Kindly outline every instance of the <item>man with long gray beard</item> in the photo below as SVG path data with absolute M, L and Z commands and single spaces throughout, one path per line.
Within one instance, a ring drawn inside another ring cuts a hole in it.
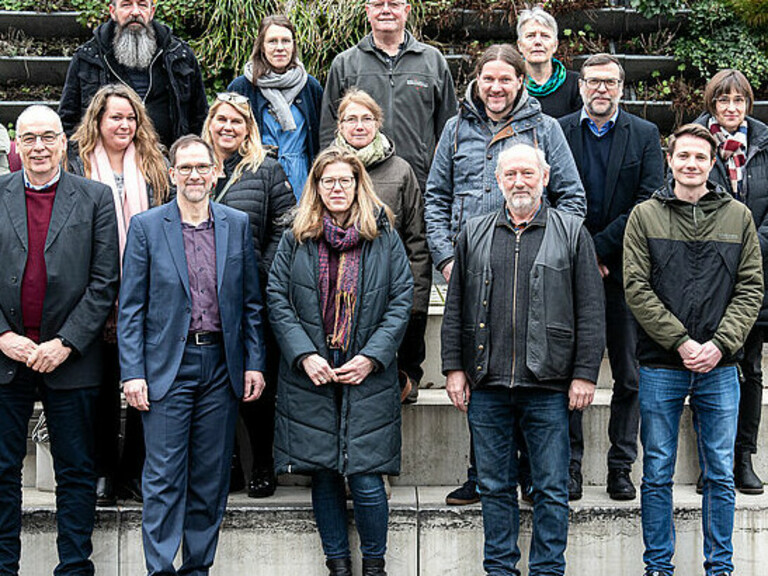
M 144 103 L 163 144 L 168 147 L 182 135 L 201 132 L 208 108 L 200 67 L 190 46 L 174 36 L 170 28 L 153 20 L 155 12 L 155 2 L 151 0 L 111 0 L 109 7 L 110 20 L 94 30 L 94 36 L 76 51 L 71 61 L 61 99 L 59 112 L 66 134 L 70 135 L 80 121 L 95 92 L 105 84 L 120 82 L 135 90 Z

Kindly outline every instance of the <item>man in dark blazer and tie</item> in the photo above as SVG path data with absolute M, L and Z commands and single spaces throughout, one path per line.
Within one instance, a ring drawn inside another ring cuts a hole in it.
M 190 135 L 180 138 L 170 150 L 171 180 L 177 187 L 177 200 L 134 217 L 129 228 L 119 301 L 118 334 L 122 383 L 127 401 L 143 413 L 146 454 L 142 485 L 144 506 L 142 526 L 145 557 L 148 575 L 206 575 L 213 562 L 228 492 L 238 402 L 258 399 L 264 387 L 264 359 L 257 266 L 247 215 L 208 200 L 216 175 L 213 151 L 200 137 Z M 177 573 L 172 563 L 183 539 L 182 565 Z
M 119 276 L 117 227 L 111 191 L 104 185 L 63 172 L 60 165 L 67 146 L 60 119 L 54 111 L 41 105 L 27 108 L 16 121 L 16 142 L 24 169 L 0 178 L 0 574 L 17 574 L 19 569 L 21 517 L 21 469 L 26 450 L 28 424 L 36 399 L 42 400 L 50 435 L 56 481 L 59 564 L 53 573 L 57 575 L 93 575 L 94 567 L 90 559 L 96 502 L 93 428 L 95 404 L 101 379 L 101 332 L 117 295 Z
M 576 162 L 587 196 L 587 227 L 593 237 L 605 293 L 606 307 L 606 336 L 608 352 L 614 383 L 608 432 L 611 445 L 607 457 L 608 469 L 607 490 L 612 499 L 627 500 L 636 498 L 636 491 L 630 477 L 631 468 L 637 456 L 637 439 L 639 422 L 638 386 L 639 370 L 635 352 L 637 339 L 635 322 L 626 304 L 622 284 L 622 246 L 625 226 L 630 212 L 636 204 L 646 199 L 663 184 L 664 166 L 659 133 L 656 126 L 619 108 L 625 73 L 618 60 L 609 54 L 596 54 L 587 59 L 582 67 L 579 82 L 584 108 L 559 120 Z M 582 412 L 572 412 L 570 417 L 571 449 L 570 499 L 579 499 L 582 494 L 581 463 L 584 449 L 582 429 Z

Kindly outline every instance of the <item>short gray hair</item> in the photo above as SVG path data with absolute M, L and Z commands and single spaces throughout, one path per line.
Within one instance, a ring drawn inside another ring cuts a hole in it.
M 554 17 L 539 6 L 537 6 L 531 9 L 525 9 L 520 12 L 517 19 L 516 32 L 518 38 L 521 37 L 523 28 L 526 24 L 532 21 L 540 24 L 552 30 L 555 38 L 558 36 L 558 26 Z
M 63 129 L 60 117 L 52 108 L 41 104 L 34 104 L 24 109 L 18 117 L 16 121 L 16 125 L 17 133 L 19 133 L 19 127 L 30 118 L 41 116 L 46 117 L 54 122 L 57 126 L 57 130 L 62 131 Z
M 547 161 L 544 153 L 541 149 L 526 143 L 517 143 L 503 150 L 499 155 L 495 171 L 496 176 L 500 176 L 502 171 L 501 168 L 502 162 L 504 161 L 515 152 L 519 151 L 521 149 L 529 149 L 533 151 L 537 160 L 539 168 L 542 174 L 550 170 L 550 166 Z

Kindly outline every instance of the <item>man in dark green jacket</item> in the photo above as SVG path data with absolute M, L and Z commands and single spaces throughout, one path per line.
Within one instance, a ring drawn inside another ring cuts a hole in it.
M 624 283 L 627 302 L 641 328 L 639 338 L 641 437 L 644 450 L 644 471 L 641 492 L 646 576 L 672 576 L 673 570 L 674 539 L 672 490 L 680 416 L 686 396 L 690 396 L 703 473 L 703 513 L 705 568 L 707 576 L 730 575 L 733 571 L 731 534 L 733 529 L 735 496 L 733 474 L 733 454 L 739 403 L 738 361 L 745 340 L 757 316 L 763 297 L 762 263 L 757 235 L 750 211 L 722 188 L 707 182 L 715 157 L 717 142 L 704 126 L 689 124 L 678 129 L 669 141 L 667 158 L 674 180 L 672 188 L 660 188 L 650 199 L 635 207 L 628 221 L 624 241 Z

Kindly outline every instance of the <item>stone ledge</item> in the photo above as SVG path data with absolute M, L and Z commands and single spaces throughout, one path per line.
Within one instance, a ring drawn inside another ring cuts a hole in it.
M 232 494 L 223 525 L 216 563 L 211 572 L 213 576 L 244 574 L 255 576 L 325 576 L 321 547 L 312 515 L 309 488 L 279 487 L 275 497 L 262 500 L 249 499 L 243 494 Z M 388 571 L 393 576 L 465 576 L 479 573 L 482 565 L 483 531 L 480 505 L 453 507 L 444 505 L 445 494 L 453 487 L 435 486 L 431 487 L 394 487 L 391 503 L 388 561 Z M 639 572 L 642 565 L 642 542 L 639 498 L 630 502 L 614 502 L 607 497 L 602 486 L 585 487 L 584 499 L 571 505 L 567 560 L 569 574 L 628 574 Z M 143 571 L 140 525 L 141 507 L 121 502 L 118 506 L 98 509 L 93 558 L 99 574 L 113 576 L 134 575 Z M 55 519 L 53 494 L 24 490 L 22 576 L 50 573 L 55 563 Z M 768 560 L 768 496 L 738 496 L 734 534 L 735 563 L 739 576 L 759 576 Z M 675 559 L 679 574 L 701 574 L 701 499 L 691 485 L 675 488 L 675 518 L 677 529 L 677 552 Z M 530 545 L 531 507 L 521 502 L 521 548 L 525 559 Z M 351 546 L 356 552 L 358 545 L 356 535 L 351 528 Z

